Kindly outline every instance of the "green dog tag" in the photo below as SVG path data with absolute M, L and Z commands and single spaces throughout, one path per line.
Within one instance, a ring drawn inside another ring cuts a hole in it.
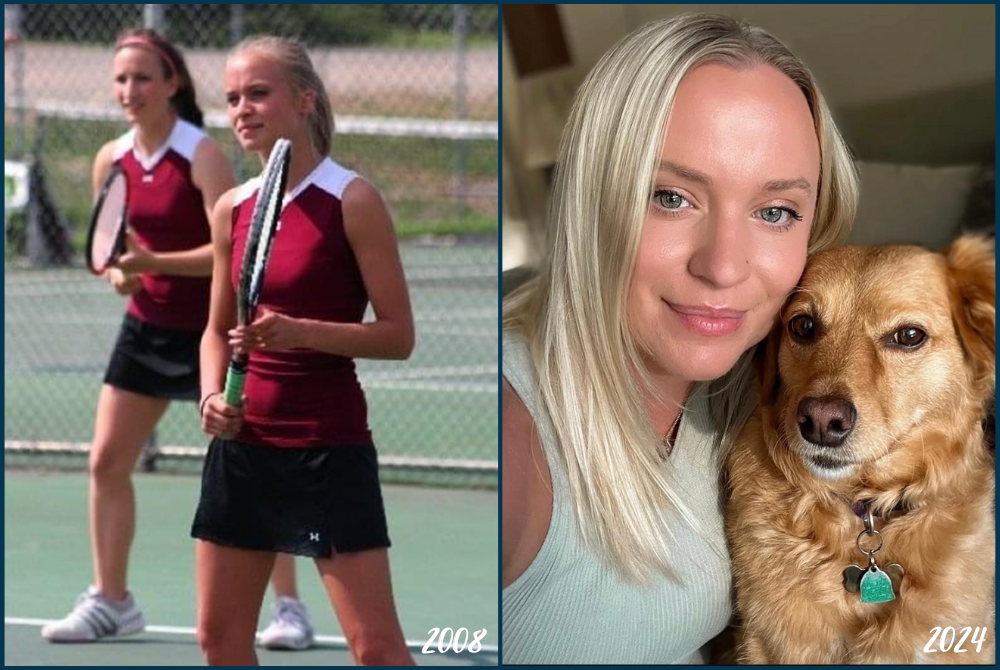
M 890 577 L 873 563 L 865 572 L 860 581 L 861 603 L 882 603 L 891 601 L 895 598 Z

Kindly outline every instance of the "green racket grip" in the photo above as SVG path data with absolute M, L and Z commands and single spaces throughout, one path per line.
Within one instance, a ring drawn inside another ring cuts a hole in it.
M 227 374 L 224 393 L 226 403 L 234 407 L 242 407 L 242 395 L 246 374 L 246 366 L 231 363 L 228 369 Z

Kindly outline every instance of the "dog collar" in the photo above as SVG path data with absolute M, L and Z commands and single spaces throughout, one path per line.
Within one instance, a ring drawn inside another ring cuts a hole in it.
M 864 520 L 866 512 L 870 514 L 874 517 L 881 517 L 881 514 L 873 511 L 870 508 L 873 501 L 869 499 L 856 501 L 850 505 L 852 510 L 860 519 Z M 900 500 L 895 507 L 890 510 L 890 514 L 894 514 L 898 512 L 904 514 L 913 509 Z

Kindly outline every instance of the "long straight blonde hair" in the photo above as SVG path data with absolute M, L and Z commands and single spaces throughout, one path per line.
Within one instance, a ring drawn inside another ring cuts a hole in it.
M 541 396 L 555 429 L 581 533 L 624 577 L 643 582 L 658 575 L 672 577 L 668 511 L 673 509 L 697 531 L 702 529 L 672 489 L 660 456 L 661 439 L 653 426 L 640 393 L 647 374 L 629 325 L 626 300 L 669 115 L 679 83 L 690 70 L 711 61 L 743 70 L 768 64 L 794 80 L 808 101 L 819 143 L 821 160 L 817 207 L 809 242 L 810 254 L 845 240 L 856 211 L 858 188 L 856 167 L 810 71 L 780 41 L 761 29 L 726 16 L 691 14 L 647 24 L 617 43 L 591 71 L 578 92 L 561 140 L 549 213 L 548 248 L 538 276 L 504 301 L 504 328 L 527 340 L 539 381 Z M 750 349 L 726 376 L 707 385 L 720 445 L 729 440 L 746 420 L 755 397 Z

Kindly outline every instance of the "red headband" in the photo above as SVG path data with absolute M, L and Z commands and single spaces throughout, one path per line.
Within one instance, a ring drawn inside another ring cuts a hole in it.
M 144 48 L 153 52 L 158 55 L 167 66 L 172 76 L 177 74 L 177 69 L 173 60 L 168 54 L 149 39 L 139 35 L 126 37 L 118 41 L 115 47 L 115 51 L 125 47 L 134 46 Z

